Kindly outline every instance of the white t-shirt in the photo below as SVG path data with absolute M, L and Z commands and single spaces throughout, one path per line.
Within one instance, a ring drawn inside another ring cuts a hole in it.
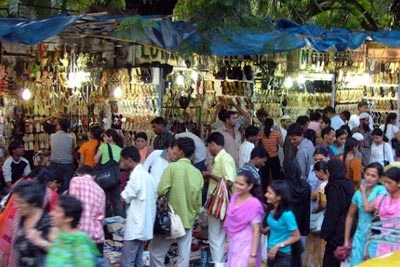
M 389 144 L 385 142 L 384 144 L 376 145 L 375 142 L 372 142 L 371 149 L 370 163 L 377 162 L 384 166 L 384 161 L 388 161 L 390 163 L 394 161 L 393 152 L 392 153 L 392 148 Z
M 245 140 L 240 146 L 239 151 L 239 168 L 243 167 L 244 164 L 248 162 L 249 162 L 252 150 L 254 149 L 255 145 L 252 143 Z
M 154 179 L 156 187 L 157 187 L 159 182 L 160 182 L 163 172 L 168 165 L 169 163 L 167 159 L 161 156 L 164 151 L 165 150 L 154 150 L 146 159 L 144 163 L 143 164 L 144 169 L 149 172 Z
M 385 134 L 389 141 L 389 142 L 394 138 L 395 138 L 397 133 L 399 130 L 399 129 L 396 125 L 390 124 L 388 124 L 387 127 L 386 134 Z M 385 126 L 384 124 L 380 126 L 380 128 L 383 132 L 385 127 Z

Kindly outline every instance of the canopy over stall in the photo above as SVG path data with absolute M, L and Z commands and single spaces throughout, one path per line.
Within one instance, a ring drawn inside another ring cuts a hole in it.
M 194 25 L 184 22 L 174 22 L 170 20 L 156 20 L 152 17 L 138 17 L 138 22 L 125 31 L 118 31 L 118 25 L 127 16 L 89 15 L 74 15 L 62 14 L 57 16 L 37 21 L 25 19 L 0 19 L 0 39 L 7 42 L 33 45 L 66 31 L 70 31 L 83 35 L 93 35 L 104 38 L 122 39 L 127 41 L 143 43 L 156 46 L 171 51 L 178 51 L 182 43 L 190 44 L 195 47 L 200 38 Z M 227 29 L 225 33 L 215 34 L 210 43 L 211 54 L 220 56 L 239 55 L 251 55 L 273 53 L 287 51 L 303 47 L 310 43 L 318 52 L 333 47 L 342 52 L 346 48 L 355 49 L 367 40 L 371 40 L 392 47 L 400 47 L 400 31 L 362 32 L 353 32 L 349 30 L 337 28 L 325 29 L 312 24 L 308 25 L 300 25 L 287 19 L 281 19 L 271 23 L 273 31 L 255 33 L 251 33 L 244 29 L 237 31 Z M 136 29 L 135 25 L 140 28 Z

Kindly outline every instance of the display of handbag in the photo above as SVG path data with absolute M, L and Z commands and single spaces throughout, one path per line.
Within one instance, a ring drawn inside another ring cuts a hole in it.
M 175 239 L 183 236 L 187 233 L 186 232 L 181 219 L 178 214 L 175 213 L 171 205 L 169 204 L 168 203 L 168 207 L 169 211 L 168 214 L 170 219 L 171 225 L 170 229 L 170 233 L 167 239 Z
M 320 234 L 321 232 L 322 225 L 324 220 L 325 210 L 324 210 L 317 213 L 311 213 L 310 218 L 310 232 L 316 234 Z
M 170 235 L 171 231 L 171 221 L 168 210 L 167 198 L 165 197 L 160 197 L 157 199 L 156 212 L 156 217 L 154 225 L 154 234 L 163 235 Z
M 120 166 L 119 162 L 115 161 L 113 157 L 111 146 L 110 144 L 107 144 L 108 148 L 109 158 L 110 158 L 108 162 L 104 164 L 100 164 L 94 168 L 95 178 L 95 180 L 99 186 L 105 190 L 116 187 L 119 184 L 120 180 Z
M 227 187 L 225 181 L 226 183 L 225 179 L 221 179 L 212 193 L 207 200 L 204 206 L 207 212 L 207 214 L 212 216 L 221 220 L 224 220 L 226 215 L 227 208 L 229 204 L 230 197 L 230 193 Z

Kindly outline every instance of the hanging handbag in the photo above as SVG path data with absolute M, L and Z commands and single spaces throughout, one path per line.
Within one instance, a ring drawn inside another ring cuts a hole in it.
M 156 217 L 154 225 L 154 234 L 163 235 L 169 235 L 171 232 L 171 221 L 168 213 L 168 209 L 167 198 L 165 197 L 160 197 L 157 199 L 156 210 Z
M 227 187 L 226 186 L 225 179 L 221 179 L 217 185 L 213 192 L 209 197 L 204 206 L 208 214 L 212 216 L 221 220 L 221 221 L 225 219 L 225 217 L 230 198 L 230 193 Z
M 171 205 L 169 203 L 168 206 L 169 210 L 168 214 L 170 219 L 171 225 L 170 229 L 170 233 L 167 239 L 175 239 L 183 236 L 187 233 L 186 232 L 181 219 L 178 214 L 175 213 Z
M 322 226 L 324 219 L 325 210 L 324 210 L 317 213 L 311 213 L 310 218 L 310 232 L 316 234 L 320 234 Z
M 114 160 L 112 152 L 111 145 L 107 144 L 108 148 L 109 158 L 110 158 L 108 162 L 104 164 L 101 164 L 95 167 L 94 172 L 95 170 L 95 180 L 98 184 L 99 186 L 105 190 L 112 188 L 113 188 L 119 184 L 120 176 L 120 166 L 118 162 Z

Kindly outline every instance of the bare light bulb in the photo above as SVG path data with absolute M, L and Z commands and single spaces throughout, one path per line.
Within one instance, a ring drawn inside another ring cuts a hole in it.
M 32 96 L 31 92 L 28 88 L 24 88 L 22 92 L 22 99 L 25 100 L 30 100 Z
M 119 87 L 116 87 L 114 90 L 114 97 L 117 98 L 121 98 L 123 93 L 121 87 L 117 86 Z

